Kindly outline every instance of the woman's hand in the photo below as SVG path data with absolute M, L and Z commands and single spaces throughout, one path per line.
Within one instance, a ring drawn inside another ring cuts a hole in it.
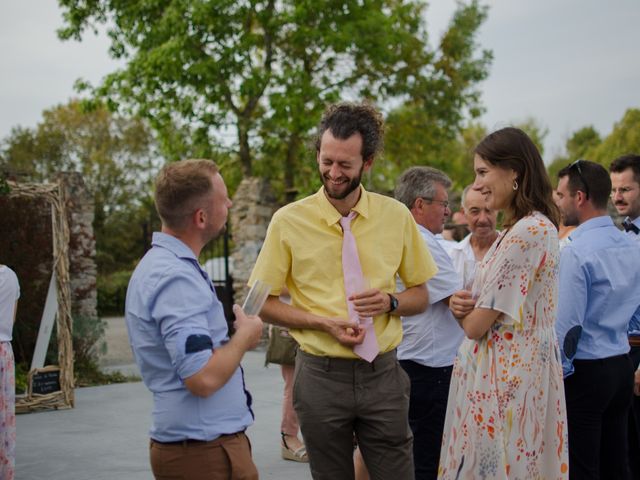
M 449 303 L 449 307 L 454 316 L 458 319 L 464 318 L 466 316 L 474 309 L 477 300 L 473 298 L 471 292 L 466 290 L 461 290 L 454 293 L 450 298 Z

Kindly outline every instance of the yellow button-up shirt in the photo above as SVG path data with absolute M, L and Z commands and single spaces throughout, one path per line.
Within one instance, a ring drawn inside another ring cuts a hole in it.
M 268 229 L 265 241 L 249 280 L 250 286 L 258 279 L 271 286 L 271 295 L 279 295 L 284 285 L 288 287 L 293 307 L 321 316 L 348 318 L 348 314 L 341 259 L 343 235 L 339 222 L 341 215 L 328 200 L 322 187 L 316 194 L 283 207 L 274 214 Z M 395 278 L 398 274 L 407 288 L 424 283 L 437 272 L 437 267 L 420 234 L 413 218 L 405 206 L 392 198 L 368 192 L 362 186 L 360 199 L 353 209 L 358 214 L 350 226 L 356 241 L 363 274 L 370 286 L 392 294 L 395 290 Z M 303 351 L 314 355 L 344 358 L 357 358 L 352 349 L 342 345 L 331 335 L 315 329 L 290 329 L 291 333 Z M 400 317 L 384 314 L 373 319 L 380 352 L 386 352 L 395 348 L 403 338 Z

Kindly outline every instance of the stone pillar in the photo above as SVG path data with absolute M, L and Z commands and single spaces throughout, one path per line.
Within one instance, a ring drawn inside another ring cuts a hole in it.
M 92 225 L 94 217 L 94 202 L 93 197 L 87 189 L 81 175 L 76 172 L 65 172 L 59 174 L 59 179 L 63 182 L 67 196 L 67 207 L 70 235 L 68 254 L 69 258 L 70 289 L 71 299 L 71 314 L 73 318 L 97 319 L 97 292 L 96 288 L 97 268 L 95 261 L 96 252 L 95 245 L 95 238 Z
M 277 207 L 275 195 L 268 181 L 264 179 L 255 177 L 250 177 L 242 180 L 233 198 L 233 206 L 231 210 L 231 228 L 234 245 L 232 256 L 233 260 L 233 278 L 234 298 L 235 302 L 241 305 L 248 293 L 247 282 L 265 238 L 268 225 L 273 214 Z

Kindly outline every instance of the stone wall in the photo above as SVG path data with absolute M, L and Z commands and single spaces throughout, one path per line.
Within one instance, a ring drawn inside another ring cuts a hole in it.
M 273 190 L 267 180 L 255 177 L 250 177 L 242 180 L 233 198 L 233 206 L 231 210 L 231 225 L 234 248 L 231 256 L 233 260 L 233 278 L 234 298 L 235 302 L 241 305 L 245 298 L 248 291 L 247 282 L 265 238 L 268 225 L 273 214 L 278 207 Z
M 72 304 L 72 318 L 97 319 L 97 292 L 96 288 L 97 268 L 95 261 L 96 252 L 95 247 L 95 238 L 93 230 L 94 208 L 93 197 L 87 189 L 80 174 L 75 172 L 59 173 L 60 180 L 64 183 L 67 194 L 67 206 L 70 234 L 69 251 L 68 251 L 70 267 L 70 288 Z

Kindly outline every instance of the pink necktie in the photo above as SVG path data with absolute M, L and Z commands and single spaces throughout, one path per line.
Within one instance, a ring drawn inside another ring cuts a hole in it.
M 350 226 L 352 219 L 357 216 L 357 212 L 352 211 L 348 216 L 340 218 L 340 224 L 343 230 L 342 262 L 344 279 L 345 291 L 347 297 L 365 290 L 364 278 L 359 258 L 355 239 L 352 233 Z M 359 321 L 361 328 L 364 328 L 366 332 L 363 343 L 355 346 L 353 350 L 359 357 L 371 363 L 379 353 L 379 349 L 372 318 L 359 319 L 358 315 L 355 311 L 353 303 L 347 300 L 348 313 L 350 319 Z

